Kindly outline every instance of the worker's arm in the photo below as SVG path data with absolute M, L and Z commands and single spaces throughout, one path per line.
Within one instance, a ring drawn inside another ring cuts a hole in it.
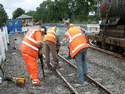
M 68 49 L 69 47 L 69 41 L 67 37 L 66 38 L 66 45 Z
M 36 31 L 35 36 L 37 43 L 38 48 L 42 48 L 42 42 L 41 38 L 43 38 L 41 36 L 41 34 L 42 36 L 41 31 Z

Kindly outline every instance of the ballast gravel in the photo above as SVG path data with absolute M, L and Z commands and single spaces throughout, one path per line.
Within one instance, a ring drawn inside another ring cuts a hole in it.
M 37 59 L 38 63 L 38 78 L 40 79 L 41 83 L 37 86 L 33 86 L 31 83 L 30 77 L 27 71 L 27 69 L 21 54 L 19 50 L 19 47 L 21 43 L 24 36 L 23 32 L 22 34 L 17 34 L 9 37 L 10 45 L 8 46 L 9 48 L 7 52 L 6 50 L 6 62 L 5 60 L 2 64 L 2 67 L 4 71 L 4 76 L 7 77 L 18 77 L 19 75 L 26 78 L 26 82 L 24 87 L 18 87 L 15 83 L 11 82 L 7 83 L 4 83 L 4 85 L 0 85 L 0 94 L 68 94 L 66 93 L 70 94 L 71 92 L 69 89 L 58 76 L 54 77 L 51 77 L 51 73 L 52 71 L 45 68 L 45 78 L 43 78 L 42 72 L 39 59 Z M 108 89 L 115 94 L 125 94 L 125 62 L 123 62 L 119 60 L 115 57 L 98 51 L 93 50 L 89 48 L 88 49 L 87 53 L 88 71 L 89 71 L 88 75 L 95 79 L 97 81 Z M 60 39 L 62 44 L 60 49 L 59 54 L 63 56 L 63 57 L 67 57 L 68 55 L 68 49 L 66 45 L 66 39 L 64 35 L 64 33 L 66 29 L 65 27 L 61 27 L 60 29 L 61 31 L 61 35 Z M 72 62 L 72 64 L 76 65 L 75 60 L 73 59 L 69 59 L 70 62 Z M 94 94 L 91 92 L 85 92 L 83 94 Z M 0 70 L 0 75 L 2 78 L 2 73 Z M 82 92 L 78 92 L 81 94 L 83 93 Z

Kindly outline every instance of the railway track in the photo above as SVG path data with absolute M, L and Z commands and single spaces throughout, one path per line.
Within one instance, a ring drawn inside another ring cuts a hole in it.
M 122 55 L 109 51 L 99 48 L 90 44 L 89 45 L 90 48 L 104 53 L 109 54 L 116 57 L 121 61 L 125 62 L 125 59 Z
M 109 90 L 107 89 L 102 85 L 98 82 L 93 79 L 93 78 L 88 75 L 85 76 L 84 74 L 85 80 L 84 84 L 78 84 L 77 81 L 76 68 L 77 70 L 76 66 L 75 66 L 72 64 L 70 62 L 60 55 L 58 55 L 59 57 L 60 62 L 61 60 L 61 66 L 62 66 L 61 68 L 56 70 L 57 73 L 63 81 L 64 81 L 71 91 L 71 93 L 78 94 L 83 94 L 87 92 L 90 93 L 88 92 L 99 94 L 114 94 Z M 52 68 L 54 63 L 52 60 L 51 60 L 52 61 L 51 63 Z M 70 70 L 70 71 L 67 70 L 71 69 Z M 45 56 L 44 57 L 45 59 Z

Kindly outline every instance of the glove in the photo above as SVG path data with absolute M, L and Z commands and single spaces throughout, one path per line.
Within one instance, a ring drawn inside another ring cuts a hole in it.
M 41 49 L 42 47 L 42 43 L 43 42 L 39 41 L 37 43 L 38 48 Z

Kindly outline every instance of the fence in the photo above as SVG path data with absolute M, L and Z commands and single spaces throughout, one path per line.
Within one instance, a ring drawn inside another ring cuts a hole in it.
M 22 31 L 21 32 L 29 31 L 29 30 L 34 28 L 38 28 L 40 26 L 25 26 L 27 27 L 22 27 Z
M 15 34 L 15 32 L 20 33 L 24 33 L 25 35 L 25 32 L 29 31 L 29 30 L 34 28 L 38 28 L 40 26 L 25 26 L 27 27 L 23 27 L 22 26 L 21 31 L 17 31 L 17 29 L 15 28 L 11 31 L 13 32 L 11 32 L 7 35 L 11 36 Z
M 9 50 L 8 49 L 8 45 L 7 44 L 9 43 L 9 39 L 8 34 L 7 27 L 4 27 L 2 31 L 0 28 L 0 66 L 3 60 L 4 62 L 5 58 L 5 51 Z
M 8 45 L 7 45 L 9 42 L 9 37 L 7 36 L 10 36 L 16 33 L 14 32 L 16 31 L 11 32 L 11 34 L 8 34 L 7 27 L 3 27 L 3 30 L 0 29 L 0 66 L 1 64 L 5 59 L 6 58 L 5 55 L 5 51 L 9 50 L 8 49 Z M 20 32 L 24 33 L 33 28 L 38 28 L 38 26 L 29 26 L 27 27 L 22 27 L 22 31 L 17 31 L 17 33 L 22 33 Z

